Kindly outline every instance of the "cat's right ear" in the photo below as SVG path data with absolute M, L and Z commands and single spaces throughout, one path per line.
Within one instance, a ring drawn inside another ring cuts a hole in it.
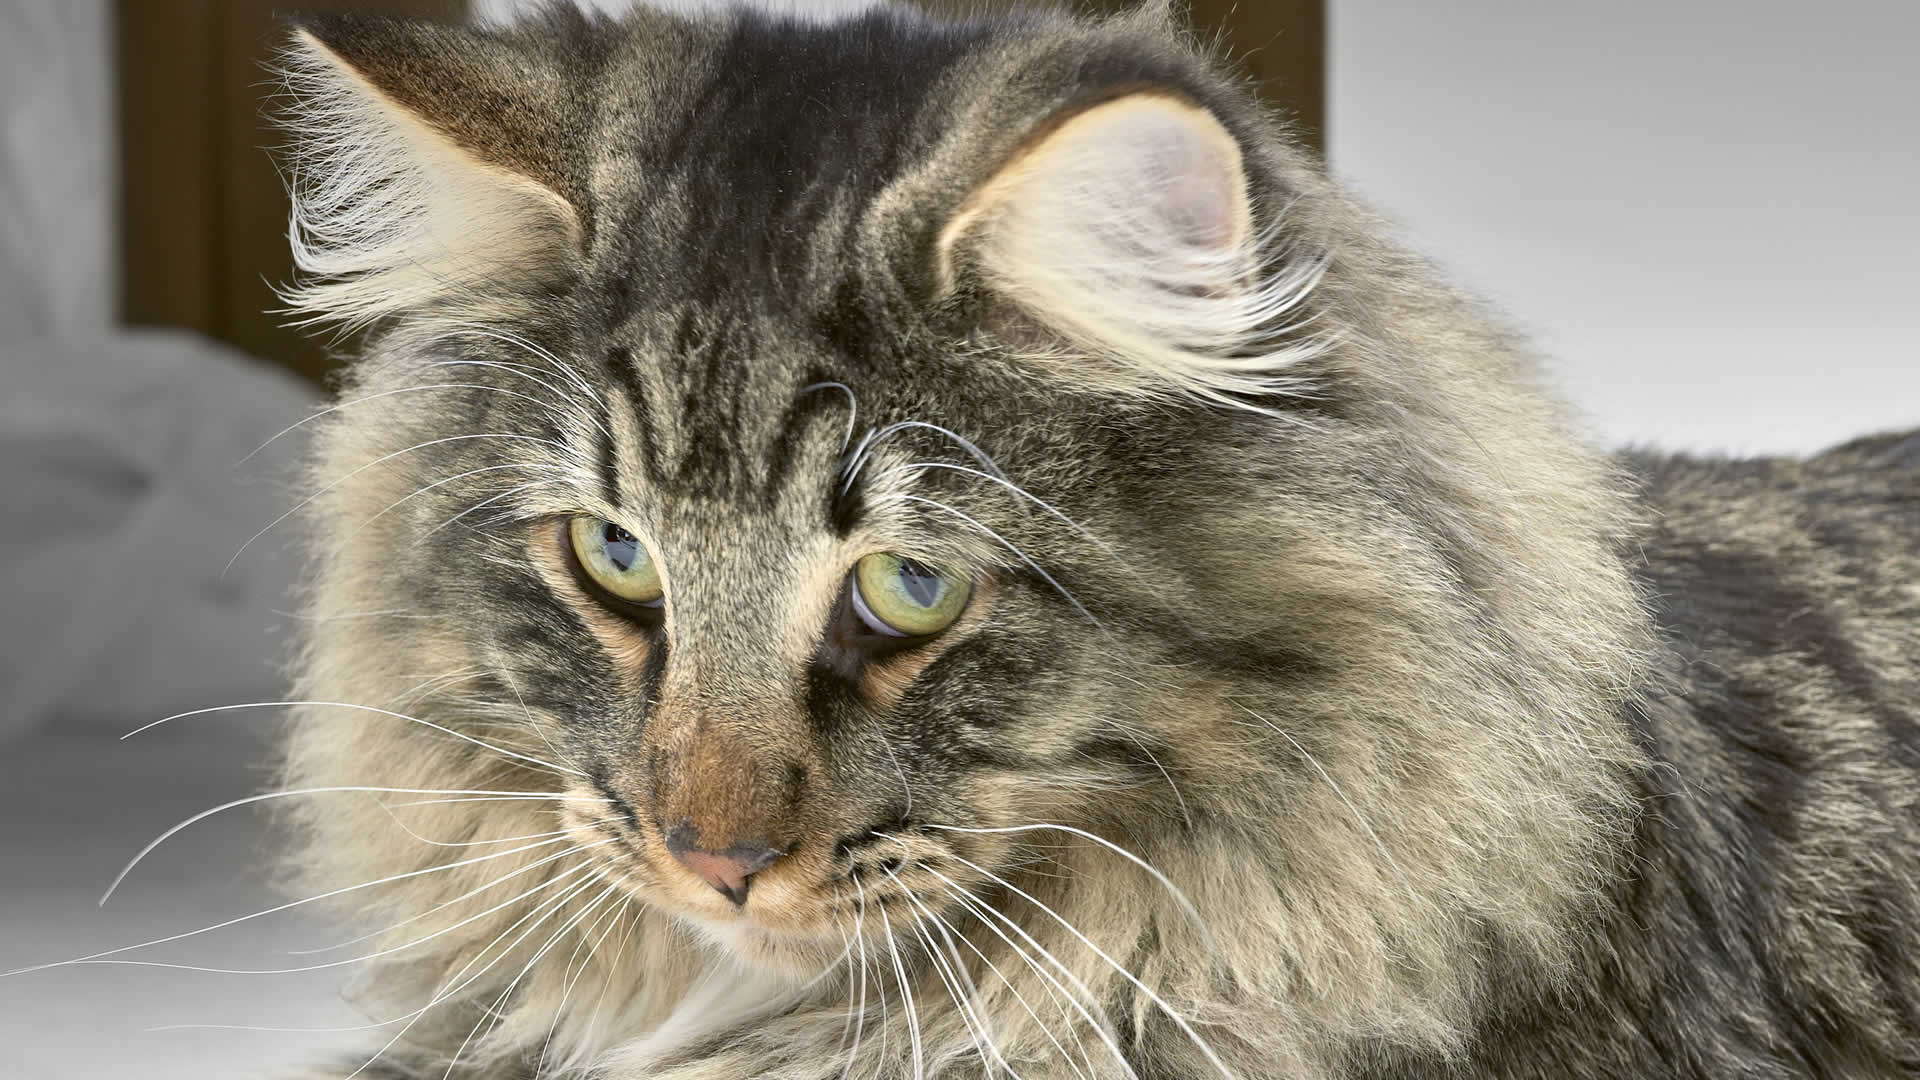
M 282 294 L 302 323 L 355 327 L 396 317 L 499 318 L 521 311 L 576 263 L 583 240 L 584 185 L 577 176 L 579 125 L 568 120 L 572 78 L 562 58 L 508 34 L 396 18 L 333 15 L 299 20 L 279 65 L 286 91 L 277 118 L 292 136 L 283 158 L 294 200 L 288 235 L 301 279 Z

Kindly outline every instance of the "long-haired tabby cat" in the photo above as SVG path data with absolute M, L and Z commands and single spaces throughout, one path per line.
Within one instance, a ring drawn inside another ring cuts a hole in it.
M 1601 456 L 1579 441 L 1523 348 L 1396 247 L 1219 65 L 1156 8 L 1101 22 L 1047 14 L 949 23 L 891 7 L 832 22 L 753 14 L 583 16 L 562 5 L 511 29 L 338 16 L 301 23 L 289 59 L 300 310 L 371 334 L 319 436 L 302 700 L 283 758 L 288 788 L 326 788 L 291 813 L 290 877 L 373 931 L 356 1000 L 382 1028 L 327 1075 L 419 1078 L 1244 1077 L 1920 1076 L 1920 434 L 1871 437 L 1803 462 Z

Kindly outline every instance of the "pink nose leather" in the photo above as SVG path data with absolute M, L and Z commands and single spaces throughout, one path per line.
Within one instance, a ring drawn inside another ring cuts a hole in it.
M 676 859 L 736 905 L 745 905 L 751 876 L 766 868 L 784 856 L 785 852 L 773 848 L 754 845 L 736 845 L 722 851 L 714 851 L 694 846 L 694 832 L 688 824 L 682 824 L 669 831 L 665 838 L 667 848 Z
M 729 898 L 740 897 L 736 902 L 742 902 L 750 873 L 746 861 L 733 856 L 690 850 L 678 854 L 677 858 L 697 875 Z

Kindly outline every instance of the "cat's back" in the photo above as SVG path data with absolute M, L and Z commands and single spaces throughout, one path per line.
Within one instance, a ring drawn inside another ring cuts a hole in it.
M 1637 1069 L 1686 1075 L 1684 1047 L 1718 1046 L 1730 1075 L 1909 1075 L 1920 1066 L 1920 430 L 1861 438 L 1808 459 L 1703 460 L 1677 456 L 1632 455 L 1648 519 L 1638 570 L 1667 651 L 1664 665 L 1637 720 L 1652 760 L 1631 874 L 1606 948 L 1625 976 L 1601 979 L 1606 1014 L 1629 1015 L 1647 1038 L 1631 1056 Z M 1632 986 L 1664 988 L 1647 996 L 1629 991 Z
M 1649 528 L 1643 547 L 1643 576 L 1663 631 L 1683 654 L 1713 655 L 1722 663 L 1743 658 L 1784 678 L 1799 664 L 1847 684 L 1851 693 L 1883 698 L 1911 713 L 1920 694 L 1920 429 L 1860 438 L 1809 458 L 1701 459 L 1682 456 L 1631 455 L 1627 461 L 1639 480 Z

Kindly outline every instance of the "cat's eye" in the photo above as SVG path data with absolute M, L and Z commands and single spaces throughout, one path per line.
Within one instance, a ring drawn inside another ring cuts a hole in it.
M 870 631 L 893 637 L 921 637 L 935 634 L 954 623 L 967 605 L 973 586 L 968 578 L 895 553 L 880 552 L 867 555 L 857 562 L 852 577 L 851 598 L 855 612 Z
M 591 515 L 580 515 L 571 519 L 568 528 L 571 546 L 581 568 L 592 583 L 615 598 L 634 604 L 652 607 L 662 605 L 663 585 L 659 570 L 647 546 L 629 531 L 619 525 Z

